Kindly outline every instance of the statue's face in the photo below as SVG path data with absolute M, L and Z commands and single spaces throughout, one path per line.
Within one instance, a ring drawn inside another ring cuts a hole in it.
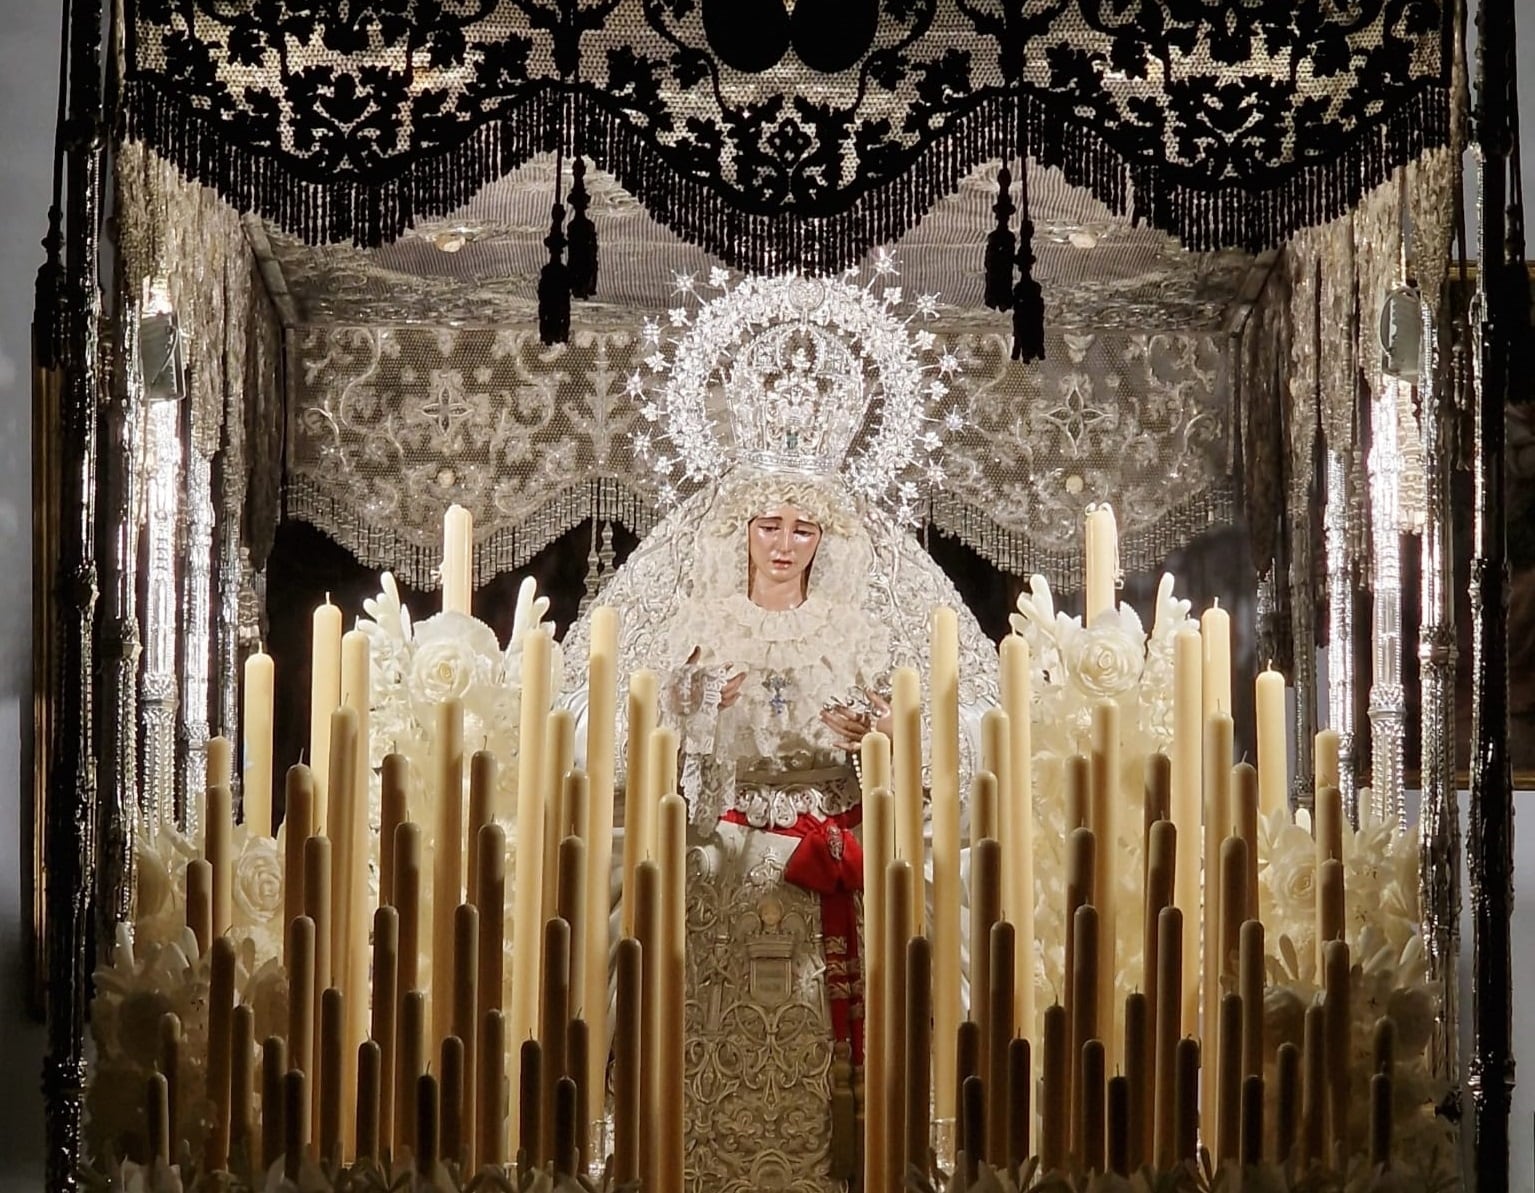
M 822 533 L 820 526 L 806 517 L 796 506 L 785 505 L 752 519 L 749 525 L 749 552 L 753 575 L 780 584 L 803 578 L 815 555 Z

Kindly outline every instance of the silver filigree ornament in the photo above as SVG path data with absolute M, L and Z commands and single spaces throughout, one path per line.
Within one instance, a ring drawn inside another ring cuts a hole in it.
M 936 315 L 937 297 L 924 295 L 906 310 L 891 256 L 882 254 L 867 284 L 796 274 L 744 278 L 732 285 L 726 270 L 712 270 L 706 285 L 685 274 L 676 280 L 683 300 L 699 299 L 705 289 L 719 292 L 693 310 L 682 305 L 645 324 L 642 365 L 629 379 L 628 393 L 659 434 L 638 439 L 637 455 L 665 479 L 659 490 L 664 501 L 676 500 L 691 484 L 719 478 L 738 465 L 771 472 L 840 477 L 849 489 L 912 523 L 917 517 L 921 481 L 943 476 L 938 460 L 947 424 L 940 409 L 950 391 L 935 334 L 912 324 Z

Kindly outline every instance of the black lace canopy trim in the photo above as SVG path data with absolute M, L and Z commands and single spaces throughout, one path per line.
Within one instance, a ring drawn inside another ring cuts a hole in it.
M 531 156 L 559 148 L 615 175 L 661 223 L 740 269 L 839 269 L 903 235 L 982 162 L 1029 154 L 1121 213 L 1128 209 L 1196 249 L 1273 247 L 1300 228 L 1340 215 L 1397 166 L 1448 139 L 1450 115 L 1448 12 L 1441 0 L 1074 0 L 797 0 L 596 0 L 127 0 L 123 131 L 171 158 L 185 173 L 310 242 L 387 243 L 417 218 L 444 215 Z

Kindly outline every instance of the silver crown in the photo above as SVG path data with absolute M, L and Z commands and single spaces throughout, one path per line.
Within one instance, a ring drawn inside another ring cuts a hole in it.
M 739 463 L 763 470 L 838 477 L 853 491 L 893 505 L 900 517 L 913 518 L 918 492 L 913 473 L 937 481 L 935 459 L 948 418 L 935 417 L 957 362 L 945 351 L 930 378 L 922 355 L 936 350 L 934 334 L 909 324 L 936 314 L 936 297 L 923 295 L 909 314 L 900 311 L 901 289 L 886 282 L 895 275 L 893 260 L 881 253 L 869 284 L 796 275 L 745 277 L 732 287 L 723 269 L 712 272 L 707 286 L 722 293 L 704 300 L 694 277 L 678 276 L 678 291 L 702 305 L 670 309 L 666 322 L 647 320 L 642 334 L 643 368 L 630 378 L 628 391 L 647 420 L 658 425 L 676 452 L 671 455 L 646 433 L 636 437 L 636 454 L 660 473 L 663 504 L 678 495 L 674 479 L 717 479 Z

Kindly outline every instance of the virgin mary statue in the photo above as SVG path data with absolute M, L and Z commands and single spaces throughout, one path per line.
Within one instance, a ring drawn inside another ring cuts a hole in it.
M 931 613 L 942 604 L 960 613 L 962 769 L 978 757 L 980 715 L 997 701 L 996 653 L 948 579 L 905 528 L 900 507 L 914 491 L 899 484 L 938 442 L 933 404 L 945 391 L 922 362 L 934 339 L 898 315 L 890 299 L 847 283 L 788 277 L 747 280 L 703 307 L 675 339 L 664 344 L 653 326 L 651 370 L 662 381 L 654 398 L 634 383 L 697 489 L 666 515 L 600 593 L 598 602 L 620 610 L 619 681 L 643 667 L 661 676 L 663 721 L 677 727 L 682 748 L 680 785 L 689 804 L 685 1109 L 688 1189 L 716 1193 L 770 1189 L 821 1191 L 842 1187 L 854 1142 L 850 1077 L 862 1060 L 861 889 L 859 743 L 872 728 L 888 729 L 887 685 L 895 667 L 925 669 Z M 569 631 L 567 689 L 584 739 L 583 667 L 589 628 L 583 617 Z

